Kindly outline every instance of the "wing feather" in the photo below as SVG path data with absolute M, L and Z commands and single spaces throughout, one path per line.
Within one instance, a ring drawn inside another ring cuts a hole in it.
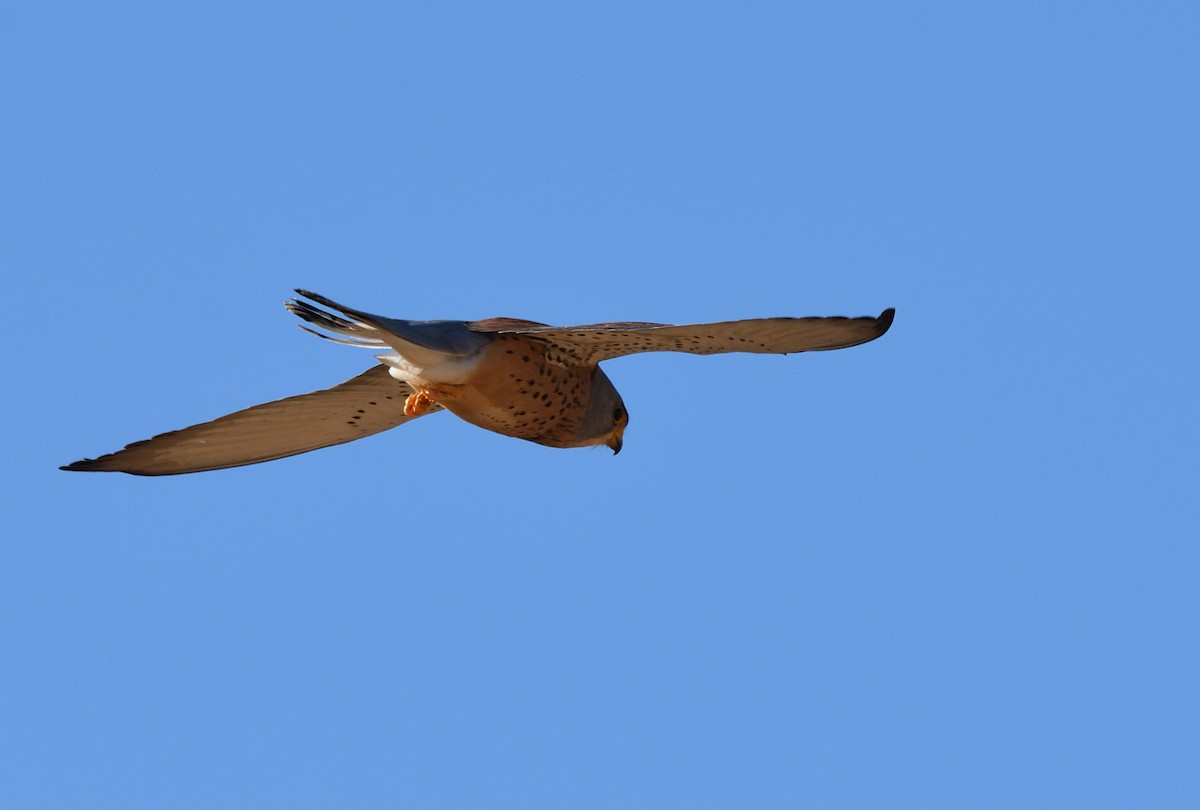
M 610 323 L 563 327 L 521 327 L 501 328 L 500 332 L 519 333 L 543 341 L 583 362 L 592 363 L 640 352 L 671 351 L 704 355 L 734 352 L 784 354 L 807 351 L 823 351 L 850 347 L 876 339 L 888 331 L 894 317 L 894 309 L 889 308 L 877 317 L 817 317 L 753 319 L 705 324 L 675 325 L 648 323 Z
M 95 459 L 84 459 L 61 468 L 73 471 L 116 471 L 145 476 L 168 475 L 222 469 L 273 460 L 355 440 L 399 425 L 411 419 L 404 414 L 404 402 L 413 389 L 390 376 L 386 366 L 379 365 L 337 386 L 258 405 L 211 421 L 159 435 Z

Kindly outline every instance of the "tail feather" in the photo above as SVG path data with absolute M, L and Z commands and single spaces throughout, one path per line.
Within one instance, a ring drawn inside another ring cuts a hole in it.
M 325 311 L 298 299 L 292 299 L 284 303 L 287 310 L 303 320 L 332 335 L 299 324 L 300 328 L 319 337 L 338 343 L 356 347 L 377 349 L 387 345 L 385 341 L 375 337 L 364 337 L 364 334 L 378 334 L 380 330 L 374 326 L 359 320 L 350 320 Z
M 377 350 L 386 345 L 379 341 L 340 337 L 333 336 L 308 327 L 302 324 L 296 324 L 302 330 L 317 337 L 339 344 L 357 348 L 364 348 Z
M 431 367 L 473 356 L 491 341 L 489 336 L 471 330 L 466 322 L 449 320 L 419 321 L 390 318 L 353 309 L 307 290 L 297 289 L 297 295 L 311 300 L 314 304 L 296 299 L 286 302 L 287 309 L 319 329 L 337 336 L 329 339 L 352 346 L 377 348 L 389 347 L 408 362 L 421 367 Z

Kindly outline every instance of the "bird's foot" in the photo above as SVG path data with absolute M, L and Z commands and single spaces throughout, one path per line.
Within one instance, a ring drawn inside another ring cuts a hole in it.
M 457 386 L 422 386 L 406 398 L 404 409 L 405 415 L 409 417 L 417 417 L 425 415 L 437 405 L 453 400 L 458 395 Z

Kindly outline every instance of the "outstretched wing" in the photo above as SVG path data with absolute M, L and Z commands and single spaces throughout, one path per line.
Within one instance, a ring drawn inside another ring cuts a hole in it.
M 781 354 L 846 348 L 870 341 L 883 335 L 891 326 L 895 310 L 890 308 L 877 317 L 817 317 L 753 319 L 706 324 L 674 325 L 647 323 L 612 323 L 565 327 L 502 326 L 495 331 L 522 334 L 545 342 L 585 363 L 594 363 L 621 356 L 643 352 L 666 351 L 706 354 L 741 352 Z
M 93 459 L 77 461 L 60 469 L 75 471 L 116 471 L 145 476 L 178 474 L 221 469 L 263 462 L 355 440 L 402 424 L 411 418 L 404 415 L 404 402 L 413 389 L 390 376 L 387 367 L 380 364 L 340 385 L 251 407 L 211 421 L 136 442 L 119 451 Z

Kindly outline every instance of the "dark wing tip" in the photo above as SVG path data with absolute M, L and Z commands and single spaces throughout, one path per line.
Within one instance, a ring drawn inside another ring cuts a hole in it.
M 101 466 L 101 459 L 82 459 L 57 468 L 64 471 L 104 471 L 105 468 Z
M 171 473 L 148 472 L 136 469 L 127 469 L 121 466 L 110 465 L 103 457 L 99 459 L 84 459 L 58 468 L 65 471 L 98 472 L 115 472 L 148 477 L 175 474 Z
M 886 308 L 876 319 L 876 324 L 878 331 L 877 336 L 881 336 L 889 330 L 893 322 L 895 315 L 895 308 Z

